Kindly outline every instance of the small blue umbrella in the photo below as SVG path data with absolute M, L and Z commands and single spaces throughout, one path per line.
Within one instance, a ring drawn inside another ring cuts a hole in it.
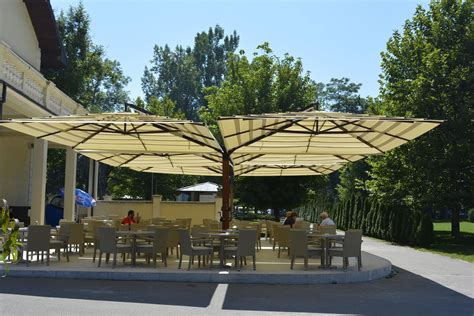
M 76 205 L 78 205 L 86 207 L 95 207 L 96 205 L 96 200 L 88 193 L 84 191 L 79 189 L 75 189 L 75 201 Z M 60 189 L 60 195 L 64 197 L 64 189 Z

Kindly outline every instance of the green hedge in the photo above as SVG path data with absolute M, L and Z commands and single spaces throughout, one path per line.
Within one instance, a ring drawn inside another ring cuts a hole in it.
M 433 240 L 433 226 L 430 215 L 405 206 L 397 205 L 384 205 L 373 199 L 369 198 L 365 198 L 359 195 L 353 195 L 351 198 L 335 203 L 313 201 L 304 206 L 299 209 L 299 216 L 313 222 L 317 222 L 319 214 L 323 211 L 328 211 L 331 217 L 336 223 L 338 228 L 343 230 L 352 229 L 361 229 L 364 235 L 370 236 L 398 243 L 425 247 L 430 245 Z

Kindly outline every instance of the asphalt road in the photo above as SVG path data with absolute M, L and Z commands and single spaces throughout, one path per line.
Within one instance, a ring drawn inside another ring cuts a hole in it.
M 322 285 L 270 285 L 236 284 L 181 283 L 142 281 L 116 281 L 49 279 L 7 278 L 0 279 L 0 315 L 135 315 L 142 314 L 155 315 L 182 314 L 204 315 L 281 313 L 285 314 L 306 313 L 333 314 L 395 315 L 474 315 L 474 300 L 466 296 L 425 278 L 395 267 L 398 272 L 394 277 L 367 283 Z

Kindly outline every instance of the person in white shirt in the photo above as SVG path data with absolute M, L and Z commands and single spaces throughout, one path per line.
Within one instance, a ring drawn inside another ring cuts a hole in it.
M 333 225 L 334 226 L 335 224 L 333 220 L 329 218 L 328 214 L 327 212 L 322 212 L 320 215 L 320 217 L 321 221 L 320 226 L 329 226 Z

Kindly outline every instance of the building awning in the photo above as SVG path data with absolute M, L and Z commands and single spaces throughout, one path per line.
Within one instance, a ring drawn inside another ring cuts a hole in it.
M 222 150 L 207 126 L 201 123 L 156 116 L 131 113 L 106 113 L 80 116 L 70 116 L 7 120 L 1 122 L 1 126 L 39 138 L 70 147 L 81 153 L 92 158 L 114 166 L 125 166 L 141 171 L 168 173 L 214 175 L 220 173 L 220 169 L 212 169 L 218 165 L 221 169 Z
M 309 175 L 329 173 L 340 168 L 343 164 L 361 159 L 368 155 L 382 154 L 420 136 L 439 125 L 442 121 L 437 120 L 411 119 L 394 117 L 361 115 L 342 113 L 320 112 L 295 112 L 270 114 L 223 117 L 219 118 L 218 123 L 224 143 L 236 170 L 236 175 L 264 175 L 268 176 L 291 175 Z

